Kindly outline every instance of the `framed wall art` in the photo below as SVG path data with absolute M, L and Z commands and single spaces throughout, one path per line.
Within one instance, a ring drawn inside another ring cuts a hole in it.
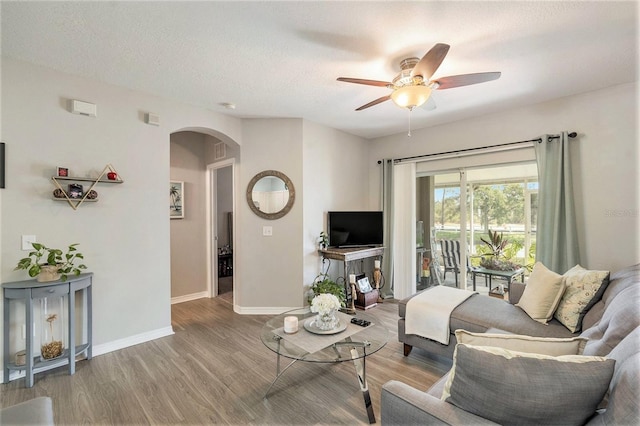
M 170 181 L 170 196 L 169 200 L 170 204 L 169 210 L 171 219 L 180 219 L 184 218 L 184 182 L 180 181 Z

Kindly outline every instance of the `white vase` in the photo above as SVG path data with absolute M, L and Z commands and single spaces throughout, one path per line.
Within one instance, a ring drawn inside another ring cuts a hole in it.
M 333 309 L 328 312 L 324 313 L 318 313 L 316 320 L 316 326 L 321 330 L 327 331 L 335 328 L 338 324 L 338 319 L 336 315 L 336 311 L 337 310 Z

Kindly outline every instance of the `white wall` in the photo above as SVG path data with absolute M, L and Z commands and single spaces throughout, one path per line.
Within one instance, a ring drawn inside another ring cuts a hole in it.
M 300 237 L 303 227 L 303 191 L 302 156 L 303 145 L 302 119 L 248 119 L 243 122 L 242 160 L 238 180 L 237 222 L 238 226 L 234 254 L 236 265 L 234 272 L 234 296 L 238 305 L 235 309 L 243 313 L 256 313 L 281 312 L 285 309 L 299 307 L 302 293 L 302 242 Z M 251 211 L 247 203 L 245 192 L 252 177 L 265 170 L 277 170 L 289 177 L 296 192 L 295 201 L 290 212 L 279 220 L 268 220 L 260 218 Z M 272 236 L 263 236 L 263 226 L 272 226 Z
M 7 143 L 7 188 L 2 191 L 1 221 L 2 234 L 1 249 L 2 283 L 27 278 L 25 271 L 12 271 L 24 253 L 20 249 L 20 235 L 35 234 L 40 242 L 59 247 L 77 242 L 89 268 L 94 274 L 94 345 L 97 354 L 170 333 L 170 271 L 169 220 L 167 212 L 167 184 L 169 180 L 169 142 L 171 133 L 181 130 L 216 129 L 215 136 L 228 143 L 241 143 L 241 122 L 236 119 L 193 107 L 62 73 L 2 57 L 2 140 Z M 99 185 L 100 202 L 83 204 L 76 212 L 67 203 L 50 200 L 54 187 L 50 179 L 57 166 L 67 166 L 74 175 L 96 175 L 110 162 L 125 181 L 120 185 Z M 67 111 L 67 99 L 79 99 L 97 104 L 98 118 L 93 118 L 72 114 Z M 159 114 L 161 123 L 158 127 L 144 124 L 144 113 L 149 111 Z
M 367 152 L 370 143 L 361 138 L 333 129 L 310 122 L 304 121 L 304 141 L 303 164 L 305 198 L 304 205 L 304 228 L 302 236 L 304 263 L 304 283 L 306 291 L 323 267 L 318 252 L 318 238 L 321 231 L 326 231 L 326 213 L 330 211 L 351 210 L 380 210 L 381 206 L 369 199 L 370 182 L 369 171 L 370 159 Z M 333 278 L 344 275 L 342 266 L 333 260 L 331 274 Z
M 586 268 L 614 270 L 640 262 L 639 237 L 638 151 L 638 84 L 628 84 L 499 113 L 420 130 L 413 130 L 411 139 L 402 134 L 377 139 L 372 142 L 370 153 L 372 184 L 370 196 L 374 200 L 380 196 L 376 190 L 380 180 L 380 171 L 373 161 L 385 158 L 397 158 L 532 139 L 546 133 L 556 133 L 565 130 L 578 132 L 578 138 L 572 141 L 572 150 L 574 193 L 577 202 L 580 239 L 581 264 Z

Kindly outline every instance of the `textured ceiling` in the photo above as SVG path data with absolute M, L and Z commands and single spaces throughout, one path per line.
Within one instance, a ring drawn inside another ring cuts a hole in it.
M 1 2 L 2 55 L 176 100 L 237 117 L 300 117 L 370 139 L 407 130 L 408 113 L 389 101 L 356 113 L 353 109 L 388 93 L 390 89 L 337 82 L 339 76 L 390 81 L 399 69 L 398 60 L 408 56 L 422 57 L 436 42 L 451 44 L 451 50 L 433 77 L 479 72 L 502 71 L 501 79 L 483 84 L 433 92 L 436 110 L 415 109 L 411 116 L 412 128 L 417 129 L 638 80 L 638 2 L 502 1 L 472 2 L 435 1 L 427 2 L 212 2 Z M 235 110 L 224 109 L 223 102 L 236 104 Z

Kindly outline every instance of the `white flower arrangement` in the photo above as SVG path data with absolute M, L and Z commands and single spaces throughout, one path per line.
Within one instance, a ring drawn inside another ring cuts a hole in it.
M 314 297 L 311 303 L 310 311 L 314 313 L 318 313 L 322 315 L 326 315 L 333 310 L 337 310 L 340 309 L 341 305 L 340 301 L 335 295 L 327 293 L 323 293 Z

